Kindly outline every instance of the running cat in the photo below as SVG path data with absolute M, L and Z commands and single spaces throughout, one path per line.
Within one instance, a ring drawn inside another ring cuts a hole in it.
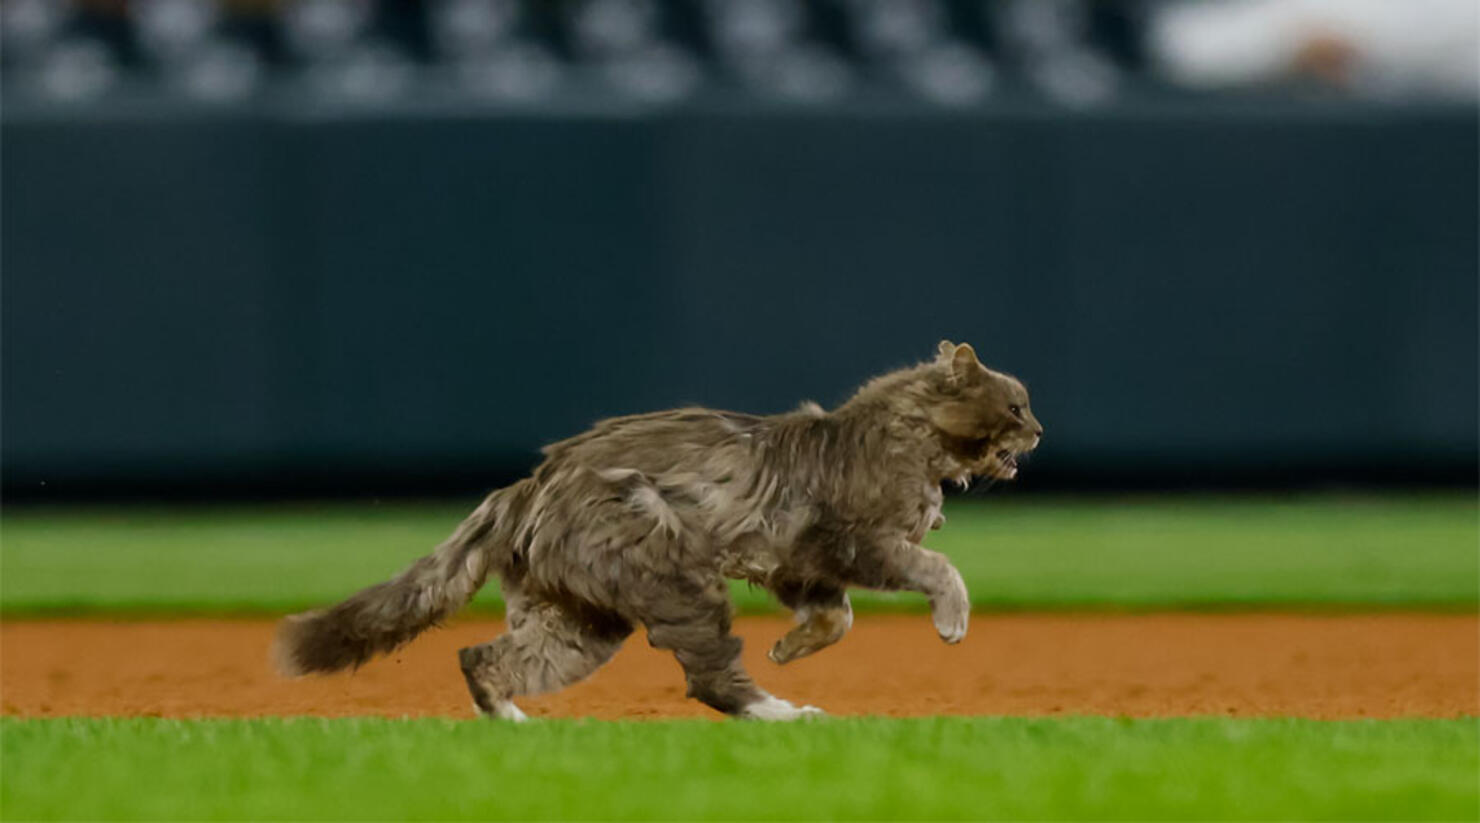
M 494 717 L 523 720 L 512 698 L 557 690 L 587 677 L 610 658 L 636 626 L 644 626 L 652 646 L 673 651 L 685 671 L 689 696 L 730 715 L 783 721 L 821 712 L 770 696 L 740 666 L 741 640 L 732 634 L 727 577 L 762 585 L 795 612 L 800 623 L 770 649 L 770 660 L 784 664 L 838 642 L 853 622 L 846 587 L 917 591 L 928 596 L 936 629 L 945 643 L 958 643 L 966 634 L 970 603 L 961 576 L 944 556 L 919 545 L 926 532 L 943 524 L 941 483 L 983 475 L 1006 480 L 1016 476 L 1019 457 L 1036 447 L 1043 432 L 1020 381 L 982 366 L 971 346 L 942 341 L 933 360 L 874 379 L 833 412 L 808 403 L 792 413 L 764 416 L 691 408 L 605 420 L 584 433 L 544 448 L 545 461 L 526 479 L 490 494 L 438 549 L 392 580 L 364 590 L 336 606 L 289 617 L 281 624 L 274 651 L 280 670 L 289 675 L 341 670 L 401 645 L 461 608 L 492 572 L 502 580 L 509 631 L 491 642 L 460 650 L 461 667 L 478 710 Z

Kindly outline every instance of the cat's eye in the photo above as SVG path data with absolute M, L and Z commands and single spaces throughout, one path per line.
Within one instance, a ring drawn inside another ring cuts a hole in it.
M 1015 404 L 1011 404 L 1009 407 L 1010 412 L 1016 416 L 1021 417 L 1021 407 Z

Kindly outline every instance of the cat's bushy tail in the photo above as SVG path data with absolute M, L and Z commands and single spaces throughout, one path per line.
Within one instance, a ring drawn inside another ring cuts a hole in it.
M 278 670 L 286 676 L 331 672 L 361 665 L 377 654 L 393 650 L 456 612 L 481 588 L 490 572 L 497 572 L 511 553 L 512 534 L 525 507 L 529 481 L 495 491 L 430 555 L 420 558 L 394 579 L 364 589 L 335 606 L 288 616 L 279 625 L 271 654 Z

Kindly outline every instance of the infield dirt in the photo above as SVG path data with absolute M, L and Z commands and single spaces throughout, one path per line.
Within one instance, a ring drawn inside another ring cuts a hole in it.
M 781 617 L 737 620 L 750 670 L 760 684 L 778 695 L 841 715 L 1074 714 L 1153 716 L 1197 714 L 1282 715 L 1323 718 L 1475 715 L 1480 712 L 1480 620 L 1474 615 L 1408 614 L 1323 615 L 1170 613 L 1145 615 L 976 615 L 966 641 L 951 648 L 938 641 L 926 615 L 861 615 L 844 641 L 812 658 L 777 667 L 763 653 L 791 624 Z M 0 626 L 0 705 L 7 716 L 132 715 L 177 717 L 289 715 L 470 716 L 471 709 L 454 651 L 496 636 L 503 628 L 499 621 L 468 619 L 433 632 L 355 673 L 288 681 L 271 672 L 267 654 L 274 622 L 265 620 L 98 621 L 94 620 L 8 621 Z M 596 676 L 561 693 L 518 701 L 534 717 L 654 718 L 716 715 L 685 697 L 681 672 L 671 655 L 650 649 L 639 632 Z

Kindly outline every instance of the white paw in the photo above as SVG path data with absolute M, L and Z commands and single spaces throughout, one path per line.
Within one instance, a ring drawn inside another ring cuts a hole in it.
M 935 626 L 942 640 L 948 644 L 956 644 L 962 641 L 966 635 L 968 626 L 968 620 L 967 613 L 963 610 L 958 614 L 947 616 L 938 611 L 934 616 Z
M 825 714 L 821 709 L 810 705 L 798 707 L 788 701 L 768 696 L 741 709 L 740 716 L 747 718 L 768 721 L 790 721 L 804 718 L 821 716 Z
M 474 708 L 482 716 L 518 723 L 526 722 L 529 718 L 515 704 L 510 701 L 505 700 L 496 702 L 493 712 L 483 712 L 475 703 Z
M 969 597 L 963 583 L 957 574 L 953 586 L 945 593 L 931 600 L 933 622 L 942 640 L 948 644 L 958 644 L 966 635 L 969 620 L 970 608 Z

